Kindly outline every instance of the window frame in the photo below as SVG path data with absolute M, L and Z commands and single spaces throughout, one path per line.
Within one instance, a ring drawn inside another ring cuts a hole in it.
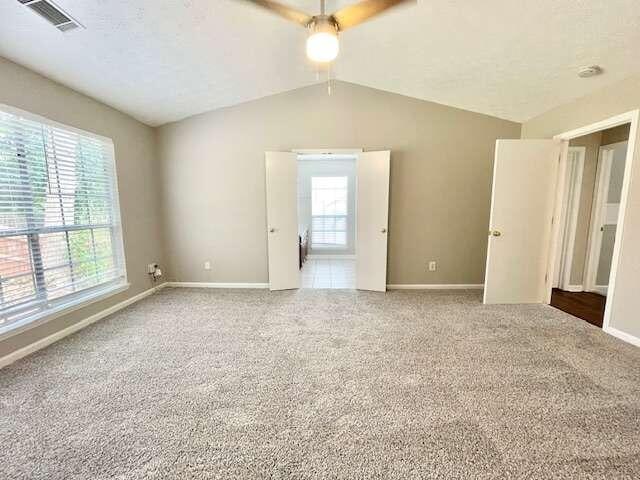
M 8 105 L 0 103 L 0 111 L 51 127 L 59 129 L 97 140 L 103 143 L 108 150 L 112 159 L 111 174 L 113 181 L 113 219 L 112 224 L 103 226 L 110 229 L 113 247 L 119 254 L 115 254 L 113 258 L 120 261 L 122 275 L 116 278 L 61 297 L 50 300 L 40 300 L 39 305 L 43 304 L 47 306 L 40 311 L 5 325 L 0 325 L 0 341 L 19 333 L 43 324 L 79 309 L 100 301 L 127 290 L 130 286 L 128 279 L 126 264 L 126 255 L 124 247 L 124 234 L 122 224 L 115 147 L 112 139 L 101 135 L 58 122 L 42 116 Z M 54 232 L 65 232 L 68 240 L 68 231 L 95 230 L 99 226 L 90 226 L 86 228 L 69 228 L 53 227 Z M 33 256 L 33 238 L 40 235 L 30 232 L 14 236 L 24 236 L 29 244 L 29 256 Z M 34 280 L 34 287 L 37 287 L 36 280 L 39 272 L 34 269 L 32 273 Z M 16 307 L 17 311 L 28 307 L 24 304 Z M 40 274 L 44 275 L 46 269 L 42 268 Z M 37 295 L 33 302 L 38 302 Z

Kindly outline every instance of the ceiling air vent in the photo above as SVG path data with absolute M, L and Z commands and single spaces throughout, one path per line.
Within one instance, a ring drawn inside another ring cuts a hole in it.
M 83 26 L 68 14 L 50 0 L 17 0 L 22 4 L 26 6 L 37 13 L 62 32 L 66 32 Z

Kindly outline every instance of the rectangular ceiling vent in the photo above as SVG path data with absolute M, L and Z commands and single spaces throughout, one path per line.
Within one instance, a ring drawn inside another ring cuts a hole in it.
M 83 26 L 50 0 L 17 0 L 22 4 L 34 11 L 53 25 L 60 31 L 65 32 L 79 28 L 84 28 Z

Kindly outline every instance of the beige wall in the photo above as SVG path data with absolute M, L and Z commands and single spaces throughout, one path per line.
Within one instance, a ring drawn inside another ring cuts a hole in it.
M 313 86 L 204 114 L 161 127 L 159 131 L 159 142 L 163 167 L 163 191 L 169 269 L 176 280 L 203 282 L 267 282 L 264 151 L 298 148 L 338 148 L 361 147 L 367 150 L 390 149 L 392 153 L 388 269 L 388 283 L 423 284 L 483 283 L 494 147 L 496 138 L 520 138 L 520 124 L 342 82 L 336 82 L 330 97 L 325 85 Z M 429 259 L 438 261 L 437 272 L 428 272 L 426 266 Z M 211 272 L 203 269 L 205 259 L 213 262 Z
M 638 291 L 640 284 L 640 158 L 640 150 L 636 149 L 631 169 L 630 188 L 624 223 L 624 230 L 621 240 L 620 260 L 618 266 L 614 296 L 608 298 L 612 314 L 610 326 L 640 339 L 640 318 L 637 313 L 640 309 L 640 298 Z M 522 129 L 522 138 L 549 138 L 556 134 L 591 124 L 622 113 L 640 108 L 640 76 L 635 76 L 566 105 L 558 107 L 525 123 Z
M 163 262 L 163 253 L 159 199 L 155 131 L 126 115 L 0 57 L 0 102 L 40 115 L 59 122 L 108 137 L 114 140 L 128 277 L 131 286 L 127 291 L 73 312 L 44 324 L 0 341 L 0 358 L 15 350 L 34 342 L 85 318 L 150 288 L 149 278 L 146 273 L 146 264 L 154 261 Z
M 602 131 L 602 145 L 608 145 L 628 140 L 630 128 L 630 124 L 626 124 Z

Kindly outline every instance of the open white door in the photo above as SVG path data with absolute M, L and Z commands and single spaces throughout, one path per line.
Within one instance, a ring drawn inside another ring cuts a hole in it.
M 625 141 L 600 147 L 598 163 L 595 195 L 592 206 L 592 212 L 588 254 L 584 278 L 584 290 L 598 293 L 607 297 L 612 260 L 621 201 L 628 142 Z
M 299 266 L 297 206 L 297 154 L 288 152 L 266 152 L 265 157 L 268 250 L 268 265 L 270 290 L 278 290 L 299 288 L 300 283 Z
M 546 303 L 548 295 L 548 267 L 556 193 L 557 176 L 562 142 L 554 140 L 498 140 L 496 144 L 488 247 L 484 294 L 484 303 Z
M 555 260 L 554 271 L 553 287 L 565 290 L 571 288 L 571 273 L 573 262 L 574 250 L 580 205 L 586 153 L 586 146 L 568 147 L 568 154 L 565 178 L 562 196 L 562 202 L 558 225 L 559 231 L 559 238 L 557 243 L 559 250 Z
M 357 193 L 356 200 L 357 204 L 356 235 L 356 288 L 364 290 L 386 291 L 387 251 L 387 240 L 389 196 L 390 152 L 386 151 L 358 153 L 357 162 Z

